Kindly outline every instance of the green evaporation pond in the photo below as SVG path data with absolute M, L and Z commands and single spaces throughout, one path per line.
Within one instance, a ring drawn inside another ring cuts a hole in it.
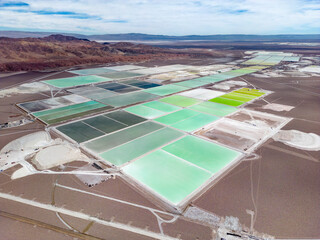
M 85 86 L 83 87 L 71 89 L 68 89 L 68 91 L 78 95 L 83 96 L 90 99 L 96 100 L 102 98 L 110 97 L 116 95 L 116 93 L 100 88 L 91 86 Z
M 149 102 L 142 104 L 138 105 L 127 108 L 125 110 L 129 112 L 140 116 L 145 118 L 152 119 L 166 114 L 175 111 L 180 110 L 181 108 L 176 106 L 172 106 L 172 105 L 157 101 L 151 101 L 153 102 Z
M 233 92 L 231 92 L 225 95 L 236 96 L 241 97 L 249 99 L 251 99 L 251 100 L 256 98 L 257 96 L 247 94 L 243 93 Z
M 244 68 L 247 69 L 252 69 L 257 71 L 260 70 L 267 68 L 264 66 L 251 66 L 249 67 Z
M 101 76 L 112 79 L 118 79 L 134 77 L 142 76 L 142 74 L 132 72 L 120 71 L 111 71 L 113 72 L 108 72 L 104 74 L 100 74 L 100 76 Z
M 93 140 L 89 142 L 85 143 L 85 147 L 86 147 L 96 153 L 104 152 L 115 147 L 145 135 L 158 130 L 162 128 L 164 128 L 165 127 L 161 125 L 153 122 L 145 122 L 138 125 L 133 126 L 129 128 L 125 129 L 119 131 Z
M 224 75 L 235 77 L 240 76 L 245 74 L 242 70 L 241 72 L 239 68 L 238 70 L 234 70 L 226 72 L 224 72 Z
M 300 57 L 290 56 L 286 56 L 283 61 L 289 61 L 298 62 L 300 59 Z
M 149 188 L 154 192 L 171 203 L 177 205 L 209 179 L 211 174 L 193 166 L 176 157 L 160 149 L 141 158 L 122 168 L 123 172 Z
M 141 91 L 137 92 L 136 92 L 124 94 L 107 98 L 99 99 L 100 102 L 116 107 L 120 107 L 128 105 L 153 99 L 157 97 L 156 95 Z
M 158 148 L 182 136 L 184 133 L 168 128 L 164 128 L 157 131 L 151 133 L 119 146 L 112 149 L 103 153 L 99 154 L 102 158 L 111 163 L 117 166 L 122 165 L 138 157 Z
M 109 81 L 113 80 L 111 79 L 99 76 L 91 75 L 87 76 L 80 76 L 65 78 L 56 79 L 43 81 L 44 82 L 51 85 L 55 87 L 62 88 L 66 88 L 70 87 L 83 85 L 87 84 L 103 82 Z
M 180 109 L 182 108 L 175 106 L 158 101 L 150 101 L 152 102 L 148 102 L 141 105 L 143 105 L 148 107 L 151 108 L 164 112 L 168 113 L 179 110 Z
M 237 108 L 226 105 L 216 103 L 212 102 L 202 102 L 202 103 L 189 107 L 189 109 L 200 112 L 216 116 L 220 116 L 220 117 L 228 115 L 238 110 L 237 109 Z
M 208 84 L 211 83 L 217 82 L 228 79 L 232 78 L 232 77 L 222 74 L 214 74 L 216 75 L 212 75 L 199 78 L 197 79 Z
M 113 108 L 109 106 L 104 106 L 106 107 L 87 109 L 89 108 L 83 109 L 77 109 L 77 111 L 68 112 L 70 113 L 68 115 L 64 114 L 61 115 L 56 117 L 49 117 L 49 118 L 46 116 L 38 118 L 47 124 L 54 124 L 58 123 L 72 119 L 82 117 L 91 114 L 100 113 L 98 112 L 109 110 Z
M 89 101 L 89 102 L 71 105 L 59 108 L 47 110 L 39 112 L 32 114 L 44 122 L 48 123 L 46 124 L 51 124 L 59 122 L 87 114 L 103 110 L 107 110 L 112 108 L 101 103 L 93 101 Z
M 196 130 L 210 123 L 219 119 L 218 117 L 201 113 L 199 113 L 199 114 L 186 119 L 178 122 L 170 126 L 187 132 L 191 132 Z
M 209 101 L 217 103 L 219 103 L 231 106 L 239 106 L 245 103 L 245 102 L 235 100 L 219 97 L 215 98 L 214 98 L 210 100 Z
M 180 121 L 184 120 L 188 118 L 199 114 L 198 112 L 187 109 L 182 109 L 184 110 L 177 111 L 161 117 L 155 119 L 155 121 L 166 125 L 171 125 Z
M 193 136 L 187 136 L 166 146 L 161 149 L 167 152 L 183 159 L 212 173 L 217 173 L 241 155 L 241 153 L 216 144 Z
M 97 106 L 98 103 L 100 106 L 104 106 L 106 105 L 93 101 L 87 101 L 87 102 L 76 104 L 66 106 L 58 108 L 41 111 L 33 113 L 34 116 L 39 117 L 46 115 L 48 115 L 61 112 L 62 111 L 72 111 L 72 110 L 80 107 L 91 106 Z
M 232 93 L 236 93 L 246 95 L 249 97 L 251 96 L 255 98 L 252 99 L 259 97 L 263 95 L 264 94 L 252 92 L 243 91 L 239 91 L 237 90 Z
M 189 88 L 193 88 L 202 86 L 208 84 L 206 83 L 205 83 L 199 80 L 197 80 L 198 78 L 196 79 L 188 80 L 176 83 L 173 85 L 177 85 Z
M 151 119 L 158 117 L 165 114 L 166 113 L 152 108 L 150 108 L 146 106 L 141 105 L 137 105 L 135 106 L 134 106 L 124 109 L 125 111 L 141 116 L 146 118 Z
M 167 84 L 169 85 L 165 85 L 148 89 L 142 91 L 144 92 L 157 95 L 159 96 L 163 96 L 171 94 L 182 91 L 189 89 L 189 87 L 185 87 L 172 84 Z
M 166 97 L 159 100 L 159 101 L 167 103 L 178 106 L 182 107 L 186 107 L 199 103 L 200 101 L 196 99 L 183 96 L 179 95 L 174 95 L 172 96 Z
M 105 68 L 101 67 L 103 68 L 97 68 L 85 69 L 70 71 L 69 72 L 81 75 L 85 75 L 100 74 L 108 72 L 113 72 L 116 70 L 113 70 Z
M 243 94 L 256 96 L 258 97 L 264 95 L 265 93 L 257 89 L 241 88 L 243 89 L 240 89 L 232 92 L 237 93 Z
M 234 100 L 245 102 L 251 101 L 253 99 L 251 98 L 245 97 L 245 95 L 244 94 L 240 95 L 232 94 L 227 94 L 220 96 L 220 97 L 229 99 Z
M 74 140 L 79 143 L 98 137 L 104 135 L 104 132 L 102 132 L 96 129 L 83 123 L 84 122 L 78 121 L 80 122 L 76 122 L 64 125 L 57 127 L 57 131 L 58 130 L 70 138 Z

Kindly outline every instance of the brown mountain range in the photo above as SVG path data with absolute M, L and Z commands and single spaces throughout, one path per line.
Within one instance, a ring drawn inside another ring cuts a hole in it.
M 136 62 L 154 59 L 173 59 L 171 58 L 190 57 L 185 51 L 153 47 L 148 45 L 127 43 L 99 43 L 94 41 L 90 41 L 86 39 L 79 39 L 74 37 L 61 35 L 49 35 L 51 36 L 40 38 L 8 38 L 4 37 L 0 38 L 0 72 L 18 71 L 41 70 L 73 66 L 87 64 L 112 63 L 121 62 Z

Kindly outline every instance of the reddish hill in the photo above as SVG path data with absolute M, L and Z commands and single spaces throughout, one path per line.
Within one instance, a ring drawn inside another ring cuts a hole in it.
M 103 44 L 85 39 L 80 39 L 73 37 L 61 35 L 53 35 L 43 38 L 0 38 L 0 71 L 17 71 L 40 70 L 86 64 L 122 62 L 134 62 L 152 59 L 188 57 L 188 54 L 174 50 L 160 48 L 139 44 L 125 43 Z

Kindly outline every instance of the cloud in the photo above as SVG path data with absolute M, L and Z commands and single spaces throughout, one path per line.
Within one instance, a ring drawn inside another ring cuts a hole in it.
M 88 34 L 119 33 L 127 33 L 134 32 L 154 34 L 179 35 L 200 34 L 204 35 L 215 34 L 271 34 L 304 33 L 320 33 L 320 2 L 316 0 L 200 0 L 110 0 L 53 0 L 49 1 L 41 0 L 26 0 L 22 2 L 6 1 L 0 4 L 0 27 L 8 29 L 32 29 L 42 31 L 64 31 Z
M 18 2 L 13 1 L 9 2 L 3 2 L 1 3 L 0 1 L 0 7 L 22 7 L 29 6 L 29 4 L 25 2 Z
M 30 11 L 32 13 L 39 15 L 59 15 L 71 18 L 82 19 L 92 19 L 101 20 L 101 18 L 97 16 L 87 15 L 89 14 L 84 13 L 80 13 L 65 11 L 58 11 L 42 10 L 39 10 L 35 11 Z M 28 11 L 24 11 L 27 12 L 29 12 Z

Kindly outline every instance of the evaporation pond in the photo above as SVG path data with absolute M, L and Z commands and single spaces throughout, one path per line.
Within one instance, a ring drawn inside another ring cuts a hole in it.
M 141 91 L 137 92 L 129 93 L 117 96 L 101 99 L 99 101 L 115 107 L 120 107 L 128 105 L 153 99 L 157 97 L 156 95 L 151 94 L 144 92 Z
M 178 106 L 182 107 L 186 107 L 199 103 L 200 101 L 196 99 L 179 95 L 174 95 L 172 96 L 166 97 L 159 100 L 159 101 L 167 103 Z
M 90 140 L 99 136 L 105 135 L 106 133 L 110 133 L 139 123 L 147 120 L 138 116 L 122 111 L 116 111 L 110 113 L 94 117 L 88 118 L 84 120 L 72 123 L 66 124 L 57 128 L 60 131 L 69 137 L 73 139 L 79 143 Z
M 234 112 L 237 111 L 237 108 L 230 106 L 225 105 L 212 102 L 202 102 L 202 103 L 195 105 L 189 107 L 189 109 L 212 115 L 219 116 L 225 116 Z
M 98 138 L 89 142 L 85 143 L 85 147 L 86 147 L 96 153 L 99 153 L 104 152 L 110 149 L 138 138 L 150 133 L 158 130 L 162 128 L 164 128 L 165 127 L 161 125 L 153 122 L 145 122 L 135 126 L 104 136 L 100 138 Z
M 44 82 L 55 87 L 60 88 L 66 88 L 76 86 L 84 85 L 93 83 L 97 83 L 102 82 L 111 81 L 111 79 L 99 76 L 91 75 L 87 76 L 80 76 L 65 78 L 55 79 L 43 81 Z
M 193 166 L 173 155 L 161 150 L 157 150 L 141 158 L 122 168 L 123 172 L 149 188 L 153 192 L 172 204 L 177 205 L 209 179 L 211 174 L 199 168 Z
M 217 103 L 219 103 L 231 106 L 239 106 L 245 103 L 246 102 L 235 100 L 229 99 L 221 97 L 216 97 L 218 98 L 214 98 L 210 100 L 209 101 Z
M 166 85 L 165 85 L 148 89 L 147 90 L 143 90 L 144 92 L 154 94 L 159 96 L 163 96 L 171 94 L 182 91 L 189 89 L 189 88 L 181 86 L 170 84 Z
M 229 164 L 239 156 L 241 155 L 241 153 L 205 140 L 190 135 L 183 138 L 164 147 L 163 150 L 167 152 L 183 159 L 204 169 L 212 173 L 217 173 Z
M 64 125 L 57 127 L 57 131 L 58 130 L 72 139 L 79 143 L 82 142 L 89 140 L 93 138 L 98 137 L 104 135 L 104 132 L 102 132 L 96 129 L 81 122 L 74 122 L 76 123 L 72 123 Z
M 143 136 L 134 140 L 114 148 L 110 150 L 99 154 L 101 158 L 105 159 L 106 161 L 118 166 L 120 166 L 138 157 L 158 148 L 182 136 L 184 134 L 179 131 L 166 127 L 159 130 Z
M 159 117 L 154 120 L 156 121 L 163 124 L 170 125 L 174 124 L 178 122 L 186 119 L 199 114 L 198 112 L 187 109 L 182 109 L 182 110 L 171 113 L 167 115 Z
M 33 115 L 44 122 L 48 124 L 52 124 L 60 122 L 66 120 L 73 119 L 71 118 L 82 116 L 91 113 L 99 112 L 103 110 L 108 110 L 113 108 L 111 106 L 107 106 L 101 103 L 93 101 L 88 101 L 90 102 L 86 102 L 78 104 L 71 105 L 59 108 L 52 109 L 39 112 L 33 113 Z

